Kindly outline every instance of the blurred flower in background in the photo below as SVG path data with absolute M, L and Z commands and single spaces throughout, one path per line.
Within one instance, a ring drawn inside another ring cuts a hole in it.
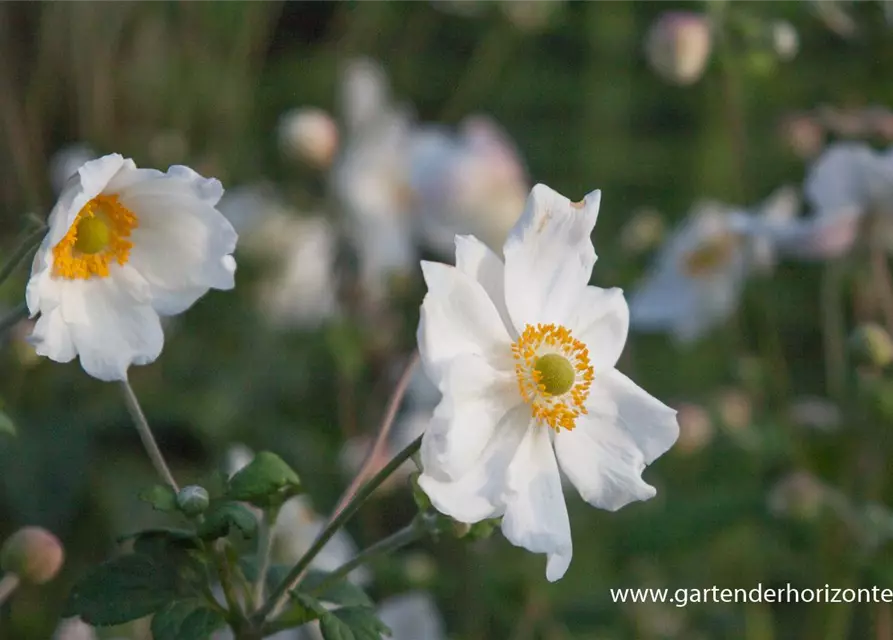
M 709 60 L 712 48 L 711 24 L 706 15 L 692 12 L 673 11 L 662 13 L 650 28 L 645 43 L 645 51 L 648 62 L 657 75 L 669 83 L 683 86 L 693 84 L 701 78 Z
M 305 107 L 292 110 L 281 116 L 278 129 L 280 145 L 285 155 L 291 159 L 303 161 L 319 169 L 327 169 L 331 164 L 338 150 L 339 134 L 337 125 L 332 117 L 322 109 Z

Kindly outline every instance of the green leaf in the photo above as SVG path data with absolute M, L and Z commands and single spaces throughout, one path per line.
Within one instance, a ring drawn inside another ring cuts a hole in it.
M 274 633 L 286 629 L 299 627 L 318 619 L 328 613 L 325 607 L 316 599 L 306 594 L 297 592 L 290 592 L 290 604 L 281 615 L 277 616 L 276 620 L 265 627 L 266 633 Z
M 282 504 L 286 499 L 301 492 L 301 482 L 297 474 L 278 456 L 270 452 L 259 452 L 249 464 L 230 479 L 227 497 L 233 500 L 249 502 L 263 508 Z
M 320 618 L 320 629 L 324 640 L 380 640 L 383 634 L 389 637 L 391 633 L 390 629 L 376 617 L 375 610 L 369 607 L 345 607 L 332 612 L 326 612 Z
M 151 629 L 154 640 L 206 640 L 213 632 L 226 624 L 224 617 L 217 611 L 208 607 L 198 600 L 182 600 L 175 602 L 171 602 L 155 614 L 151 624 Z
M 176 493 L 173 488 L 167 485 L 154 485 L 139 492 L 139 499 L 150 504 L 155 510 L 165 512 L 173 511 L 177 509 Z
M 246 537 L 252 537 L 256 534 L 257 526 L 257 521 L 254 515 L 244 505 L 230 501 L 213 501 L 205 515 L 205 519 L 200 525 L 197 532 L 198 536 L 203 539 L 214 539 L 227 536 L 232 529 L 237 529 Z
M 315 592 L 315 586 L 321 583 L 330 575 L 326 571 L 310 570 L 300 585 L 300 591 L 307 591 L 314 592 L 314 597 L 322 601 L 345 606 L 361 606 L 371 607 L 375 604 L 362 589 L 344 578 L 329 586 L 322 592 Z
M 131 554 L 108 561 L 93 569 L 73 588 L 66 605 L 64 617 L 79 616 L 86 622 L 96 626 L 105 626 L 121 624 L 152 614 L 178 598 L 178 575 L 171 565 L 160 563 L 154 558 L 141 554 Z
M 13 436 L 17 435 L 16 434 L 16 428 L 14 423 L 10 417 L 4 412 L 0 410 L 0 434 L 5 434 Z

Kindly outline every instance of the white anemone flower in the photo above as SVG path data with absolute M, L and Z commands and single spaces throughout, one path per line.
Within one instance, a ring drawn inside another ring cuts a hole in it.
M 525 210 L 503 246 L 504 262 L 474 236 L 456 237 L 456 266 L 424 262 L 422 268 L 429 291 L 422 304 L 417 340 L 426 373 L 444 395 L 423 438 L 421 486 L 439 511 L 463 523 L 502 517 L 502 532 L 511 543 L 547 556 L 546 577 L 552 582 L 564 576 L 572 557 L 571 531 L 561 482 L 562 471 L 589 504 L 613 511 L 631 502 L 652 498 L 657 491 L 641 479 L 642 470 L 675 443 L 679 431 L 674 412 L 614 368 L 628 336 L 628 309 L 621 290 L 587 286 L 596 257 L 590 237 L 597 218 L 601 192 L 595 191 L 576 204 L 542 184 L 532 189 Z
M 681 226 L 662 248 L 652 269 L 637 286 L 630 299 L 631 322 L 634 329 L 646 332 L 670 332 L 680 343 L 689 343 L 698 339 L 713 327 L 727 320 L 736 310 L 748 276 L 756 270 L 770 268 L 775 259 L 775 243 L 780 230 L 788 228 L 799 206 L 799 197 L 792 189 L 784 187 L 772 195 L 761 207 L 757 215 L 718 202 L 706 201 L 697 204 Z
M 474 235 L 496 251 L 500 249 L 523 208 L 529 189 L 525 168 L 515 145 L 495 121 L 483 116 L 472 116 L 465 119 L 456 134 L 441 128 L 428 127 L 419 129 L 413 137 L 409 178 L 414 198 L 414 220 L 423 241 L 437 251 L 452 256 L 455 235 Z
M 409 112 L 391 103 L 385 71 L 371 60 L 361 59 L 349 63 L 343 80 L 342 98 L 347 137 L 343 150 L 335 162 L 331 175 L 334 194 L 344 209 L 349 223 L 347 230 L 357 250 L 361 283 L 372 300 L 379 301 L 387 295 L 390 278 L 410 273 L 416 260 L 416 249 L 413 241 L 409 210 L 411 199 L 407 177 L 408 153 L 412 125 Z
M 805 181 L 804 192 L 812 210 L 812 216 L 796 220 L 793 224 L 779 230 L 777 241 L 781 250 L 792 257 L 827 259 L 837 257 L 849 251 L 857 239 L 866 221 L 871 223 L 870 240 L 880 244 L 888 251 L 893 249 L 893 150 L 882 153 L 876 152 L 864 143 L 839 143 L 829 147 L 814 163 Z
M 150 363 L 160 355 L 164 338 L 159 316 L 175 315 L 186 310 L 211 288 L 226 290 L 234 287 L 236 231 L 215 207 L 224 192 L 218 180 L 205 178 L 185 166 L 173 166 L 165 173 L 151 169 L 138 169 L 133 161 L 114 153 L 84 164 L 67 184 L 49 217 L 49 230 L 34 259 L 25 297 L 32 318 L 40 315 L 30 339 L 38 354 L 59 362 L 68 362 L 78 356 L 85 372 L 103 381 L 126 380 L 129 365 Z

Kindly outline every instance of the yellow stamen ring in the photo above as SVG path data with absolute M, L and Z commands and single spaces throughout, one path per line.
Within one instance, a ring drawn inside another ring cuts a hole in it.
M 133 243 L 129 240 L 132 230 L 138 226 L 138 218 L 133 212 L 121 205 L 116 195 L 98 195 L 82 207 L 67 234 L 53 249 L 53 272 L 55 276 L 71 280 L 78 279 L 88 279 L 94 276 L 105 277 L 109 276 L 109 265 L 113 260 L 122 266 L 128 262 Z
M 526 325 L 520 337 L 512 346 L 519 389 L 522 397 L 530 407 L 534 418 L 556 430 L 561 428 L 572 430 L 575 426 L 576 417 L 587 413 L 584 403 L 588 397 L 594 374 L 586 345 L 572 336 L 569 330 L 562 326 L 553 324 Z

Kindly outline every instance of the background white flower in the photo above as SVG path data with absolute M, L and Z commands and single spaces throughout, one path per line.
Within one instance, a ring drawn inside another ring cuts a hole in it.
M 800 202 L 795 190 L 784 188 L 774 193 L 761 207 L 756 216 L 738 208 L 711 201 L 699 202 L 680 227 L 666 242 L 649 273 L 637 286 L 630 299 L 631 324 L 635 330 L 669 332 L 679 341 L 685 343 L 698 339 L 708 330 L 729 318 L 736 309 L 747 278 L 756 269 L 770 269 L 775 263 L 775 245 L 784 230 L 789 230 Z
M 114 153 L 84 164 L 67 184 L 49 217 L 49 230 L 34 259 L 25 299 L 32 317 L 41 314 L 30 339 L 39 354 L 64 363 L 78 356 L 86 373 L 103 380 L 124 380 L 130 364 L 146 364 L 158 358 L 164 339 L 159 316 L 181 314 L 210 289 L 231 289 L 234 285 L 235 262 L 232 255 L 238 237 L 232 226 L 215 207 L 224 190 L 217 180 L 204 178 L 187 167 L 173 166 L 165 173 L 150 169 L 137 169 L 133 161 Z
M 509 542 L 548 557 L 546 575 L 551 582 L 564 576 L 572 556 L 570 526 L 560 479 L 563 471 L 589 504 L 611 510 L 654 496 L 656 490 L 641 479 L 643 468 L 668 449 L 679 435 L 674 411 L 646 393 L 614 368 L 627 339 L 628 309 L 621 291 L 587 286 L 596 257 L 590 238 L 598 213 L 601 192 L 592 192 L 578 204 L 539 184 L 532 189 L 525 211 L 504 245 L 505 264 L 476 237 L 456 238 L 456 266 L 422 263 L 428 291 L 422 305 L 418 339 L 424 370 L 444 395 L 423 438 L 421 486 L 438 510 L 461 522 L 471 523 L 502 516 L 502 530 Z

